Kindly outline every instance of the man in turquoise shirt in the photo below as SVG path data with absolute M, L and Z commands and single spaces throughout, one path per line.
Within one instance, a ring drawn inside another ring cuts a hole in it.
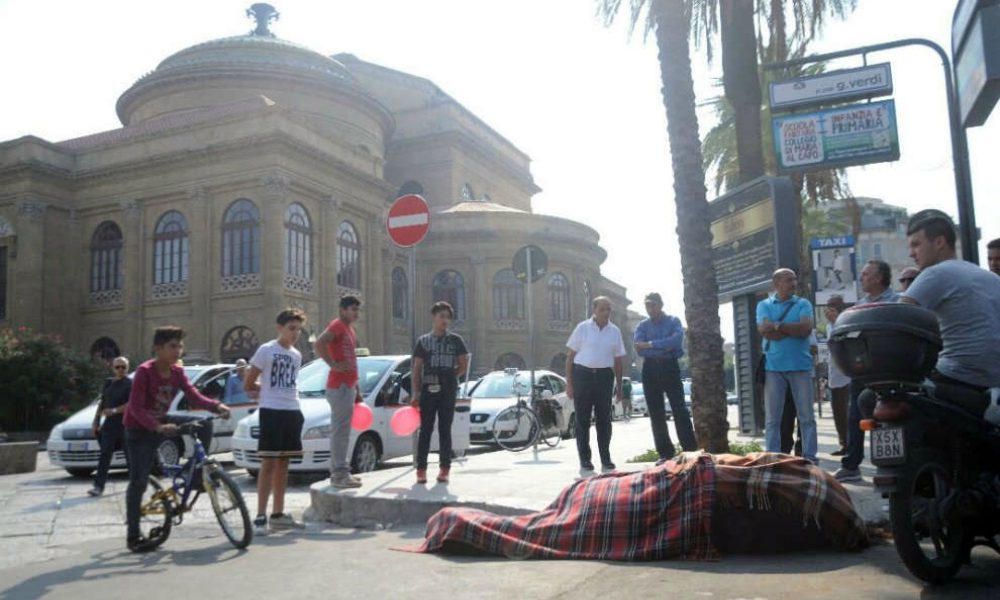
M 780 427 L 784 405 L 786 390 L 791 390 L 800 424 L 804 458 L 817 464 L 817 431 L 813 408 L 813 389 L 812 376 L 813 360 L 810 350 L 809 337 L 813 329 L 813 307 L 809 301 L 794 295 L 797 283 L 797 275 L 790 269 L 778 269 L 773 276 L 774 293 L 758 304 L 756 316 L 759 332 L 764 339 L 763 345 L 766 359 L 765 407 L 766 420 L 765 424 L 766 446 L 767 452 L 781 452 Z

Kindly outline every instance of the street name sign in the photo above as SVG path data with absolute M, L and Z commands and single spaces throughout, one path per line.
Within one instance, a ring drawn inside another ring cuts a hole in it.
M 406 248 L 415 246 L 421 242 L 428 233 L 430 222 L 430 214 L 428 205 L 422 197 L 416 194 L 408 194 L 398 198 L 393 204 L 388 213 L 386 224 L 387 233 L 392 241 L 398 246 Z
M 773 138 L 778 172 L 782 174 L 804 171 L 834 168 L 898 160 L 900 155 L 894 100 L 887 100 L 811 112 L 772 117 Z
M 893 91 L 893 86 L 891 69 L 889 62 L 857 68 L 834 71 L 817 75 L 797 78 L 769 83 L 769 97 L 772 110 L 784 110 L 799 107 L 842 102 L 891 95 Z

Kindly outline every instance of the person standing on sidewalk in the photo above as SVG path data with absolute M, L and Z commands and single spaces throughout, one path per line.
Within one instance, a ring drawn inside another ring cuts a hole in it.
M 669 400 L 680 445 L 685 452 L 698 449 L 691 417 L 687 408 L 678 360 L 683 356 L 684 327 L 678 317 L 663 313 L 663 300 L 659 293 L 650 293 L 645 298 L 645 306 L 648 317 L 639 323 L 634 333 L 634 345 L 638 353 L 644 360 L 642 370 L 643 388 L 646 400 L 655 447 L 659 457 L 658 465 L 674 456 L 675 448 L 667 428 L 664 396 Z
M 133 376 L 133 383 L 124 418 L 127 454 L 129 466 L 129 484 L 126 492 L 127 546 L 132 552 L 144 552 L 152 549 L 141 535 L 140 524 L 142 498 L 146 490 L 162 436 L 177 436 L 178 423 L 198 418 L 168 416 L 168 410 L 178 392 L 183 391 L 190 410 L 205 409 L 216 413 L 227 419 L 231 416 L 229 408 L 215 400 L 206 397 L 193 387 L 179 363 L 183 350 L 184 331 L 180 327 L 165 326 L 155 329 L 153 340 L 154 358 L 139 365 Z M 198 438 L 207 437 L 207 442 L 211 442 L 211 431 L 203 426 Z
M 841 461 L 841 468 L 834 473 L 834 477 L 842 482 L 857 482 L 863 479 L 859 468 L 864 456 L 864 433 L 859 429 L 862 416 L 857 400 L 866 387 L 852 382 L 849 387 L 850 391 L 847 424 L 847 451 Z M 861 271 L 861 288 L 864 294 L 858 304 L 885 303 L 899 302 L 899 295 L 891 288 L 892 276 L 890 264 L 880 260 L 870 260 Z
M 899 292 L 901 294 L 906 292 L 920 274 L 920 269 L 916 267 L 907 267 L 901 272 L 898 280 L 901 286 Z
M 362 484 L 360 479 L 351 475 L 347 456 L 354 405 L 364 401 L 357 386 L 358 374 L 356 351 L 357 339 L 352 324 L 358 320 L 361 302 L 356 296 L 345 296 L 340 301 L 339 316 L 331 322 L 315 343 L 316 354 L 330 366 L 327 384 L 326 396 L 331 409 L 331 485 L 336 488 L 359 488 Z
M 303 529 L 304 525 L 283 511 L 290 458 L 302 456 L 302 428 L 304 421 L 297 395 L 297 377 L 302 361 L 302 355 L 295 346 L 307 317 L 301 310 L 289 308 L 282 311 L 276 317 L 278 338 L 260 346 L 250 361 L 249 373 L 245 376 L 244 389 L 249 398 L 259 399 L 259 440 L 258 453 L 261 458 L 261 467 L 257 478 L 258 512 L 253 524 L 256 535 L 268 535 L 270 527 L 277 529 Z M 268 519 L 267 504 L 273 491 L 273 511 Z
M 103 493 L 114 452 L 124 449 L 125 433 L 123 419 L 133 382 L 127 377 L 129 364 L 125 357 L 117 357 L 112 361 L 113 377 L 108 379 L 104 387 L 93 421 L 92 428 L 100 447 L 100 455 L 93 488 L 87 492 L 90 497 L 100 497 Z
M 828 365 L 828 386 L 831 392 L 831 407 L 840 447 L 837 451 L 830 454 L 834 456 L 844 456 L 847 452 L 847 427 L 848 407 L 850 395 L 849 387 L 851 379 L 845 375 L 831 358 Z M 825 311 L 825 315 L 828 323 L 827 330 L 827 337 L 829 340 L 829 333 L 835 325 L 837 319 L 847 308 L 842 296 L 834 295 L 829 298 Z
M 439 432 L 439 473 L 436 480 L 440 483 L 448 483 L 449 479 L 452 449 L 451 429 L 454 417 L 458 383 L 468 367 L 468 351 L 463 338 L 447 330 L 454 316 L 454 310 L 450 304 L 442 301 L 434 304 L 431 310 L 433 318 L 433 330 L 418 339 L 412 354 L 412 395 L 411 406 L 420 411 L 421 422 L 416 459 L 417 484 L 427 483 L 427 461 L 436 418 Z
M 577 448 L 582 471 L 593 471 L 590 435 L 591 412 L 595 413 L 598 447 L 603 472 L 611 471 L 616 468 L 610 457 L 610 443 L 612 431 L 612 396 L 617 392 L 617 399 L 621 402 L 623 369 L 623 359 L 626 355 L 621 331 L 610 319 L 612 308 L 609 298 L 601 296 L 592 301 L 593 316 L 577 325 L 567 343 L 568 353 L 566 365 L 567 396 L 575 402 Z
M 766 451 L 781 452 L 781 427 L 786 390 L 791 389 L 801 428 L 804 458 L 816 464 L 818 439 L 813 407 L 814 390 L 813 379 L 813 357 L 811 353 L 809 339 L 813 329 L 813 308 L 809 301 L 794 294 L 798 277 L 792 269 L 781 268 L 772 275 L 774 293 L 757 305 L 756 318 L 759 332 L 764 339 L 765 369 L 765 419 Z

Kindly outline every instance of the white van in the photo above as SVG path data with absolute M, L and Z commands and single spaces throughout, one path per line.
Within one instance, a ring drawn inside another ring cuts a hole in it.
M 47 452 L 51 463 L 64 468 L 73 476 L 88 477 L 96 470 L 100 454 L 99 444 L 91 429 L 99 398 L 53 428 L 47 442 Z M 230 452 L 233 433 L 238 421 L 256 410 L 257 404 L 242 394 L 233 392 L 239 382 L 235 381 L 227 388 L 228 379 L 237 377 L 232 364 L 184 366 L 184 371 L 190 381 L 206 396 L 224 402 L 231 409 L 232 417 L 228 420 L 217 420 L 213 422 L 213 438 L 209 454 Z M 190 456 L 193 451 L 193 442 L 189 436 L 175 438 L 163 438 L 159 449 L 162 461 L 175 465 L 182 456 Z M 206 416 L 208 412 L 200 410 L 189 410 L 183 393 L 179 392 L 173 401 L 169 410 L 169 415 L 186 416 Z M 127 467 L 123 451 L 116 451 L 111 462 L 111 469 L 123 469 Z
M 414 436 L 397 436 L 390 430 L 390 421 L 395 411 L 409 405 L 409 392 L 410 355 L 400 356 L 366 356 L 358 358 L 359 387 L 365 402 L 373 411 L 374 417 L 372 426 L 364 432 L 351 431 L 348 453 L 352 470 L 356 472 L 368 472 L 374 470 L 381 461 L 412 455 L 414 446 Z M 330 445 L 331 423 L 330 409 L 325 394 L 329 367 L 323 360 L 317 359 L 304 366 L 299 372 L 297 386 L 304 422 L 302 430 L 303 457 L 291 458 L 289 470 L 301 472 L 328 472 L 330 468 Z M 245 468 L 252 476 L 256 476 L 262 463 L 258 455 L 259 417 L 253 413 L 238 423 L 232 443 L 234 461 L 237 466 Z M 456 404 L 456 412 L 452 428 L 453 451 L 461 455 L 469 446 L 469 400 L 460 398 Z M 437 429 L 432 438 L 432 450 L 437 449 Z

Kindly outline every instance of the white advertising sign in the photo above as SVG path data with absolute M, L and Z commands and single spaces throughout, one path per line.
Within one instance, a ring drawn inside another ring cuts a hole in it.
M 872 97 L 891 94 L 893 90 L 891 70 L 889 62 L 854 69 L 835 71 L 818 75 L 770 83 L 769 87 L 770 95 L 770 104 L 773 109 L 785 109 L 802 106 Z

